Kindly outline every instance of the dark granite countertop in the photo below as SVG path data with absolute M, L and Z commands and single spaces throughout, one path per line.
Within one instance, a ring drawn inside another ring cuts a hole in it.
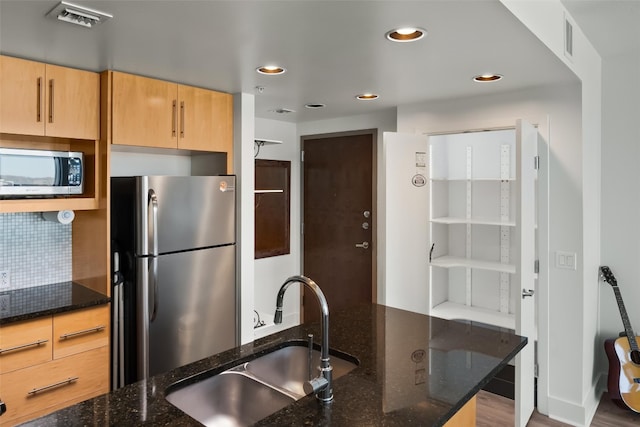
M 21 321 L 64 312 L 108 303 L 110 298 L 77 283 L 70 281 L 21 289 L 0 292 L 0 296 L 4 297 L 8 296 L 8 300 L 3 301 L 4 305 L 0 311 L 0 325 Z
M 312 396 L 307 396 L 264 419 L 257 425 L 300 426 L 350 426 L 357 425 L 380 426 L 441 426 L 503 368 L 526 344 L 527 340 L 507 330 L 469 322 L 449 321 L 373 304 L 342 312 L 332 313 L 330 321 L 330 348 L 358 358 L 359 366 L 333 382 L 334 403 L 324 407 Z M 123 426 L 142 425 L 165 426 L 196 426 L 200 424 L 166 401 L 165 390 L 172 384 L 181 380 L 186 384 L 222 371 L 295 341 L 303 342 L 309 332 L 319 337 L 319 324 L 312 323 L 294 327 L 241 346 L 78 404 L 25 424 L 33 426 Z

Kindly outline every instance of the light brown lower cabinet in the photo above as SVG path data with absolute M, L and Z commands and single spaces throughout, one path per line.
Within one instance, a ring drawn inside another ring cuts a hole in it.
M 0 395 L 7 407 L 7 411 L 0 419 L 0 426 L 12 426 L 110 391 L 109 389 L 109 306 L 105 305 L 3 326 L 0 335 Z M 42 340 L 41 336 L 47 336 L 42 324 L 48 325 L 48 342 L 37 345 L 30 345 L 37 340 Z M 16 370 L 15 360 L 32 360 L 31 365 Z M 21 331 L 25 333 L 19 343 L 16 340 Z
M 445 423 L 444 427 L 472 427 L 476 426 L 477 396 L 474 396 L 451 418 Z

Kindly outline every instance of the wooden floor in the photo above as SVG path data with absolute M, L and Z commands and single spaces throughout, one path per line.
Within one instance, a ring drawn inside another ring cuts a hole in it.
M 477 427 L 513 427 L 514 423 L 514 401 L 492 393 L 482 391 L 478 394 L 477 405 Z M 630 411 L 625 411 L 618 407 L 609 399 L 607 394 L 605 393 L 602 398 L 590 427 L 636 427 L 640 426 L 640 414 Z M 527 426 L 530 427 L 564 427 L 570 425 L 549 418 L 535 411 Z

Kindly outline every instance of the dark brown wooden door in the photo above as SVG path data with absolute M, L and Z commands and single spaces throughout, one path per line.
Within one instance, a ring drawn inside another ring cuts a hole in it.
M 321 288 L 327 299 L 330 310 L 342 309 L 365 301 L 372 302 L 372 222 L 375 218 L 372 193 L 373 161 L 373 135 L 362 135 L 307 139 L 303 141 L 304 158 L 303 165 L 303 204 L 304 212 L 303 225 L 304 274 L 314 280 Z M 311 292 L 304 291 L 303 299 L 304 321 L 319 319 L 318 303 Z

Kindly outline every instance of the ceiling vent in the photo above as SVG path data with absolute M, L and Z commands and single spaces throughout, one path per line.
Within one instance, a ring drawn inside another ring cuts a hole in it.
M 291 109 L 285 108 L 277 108 L 269 111 L 279 114 L 288 114 L 293 113 L 296 111 Z
M 92 9 L 62 1 L 45 16 L 78 25 L 88 28 L 91 28 L 113 17 L 112 15 Z
M 564 53 L 569 59 L 573 59 L 573 24 L 565 13 L 564 28 Z

